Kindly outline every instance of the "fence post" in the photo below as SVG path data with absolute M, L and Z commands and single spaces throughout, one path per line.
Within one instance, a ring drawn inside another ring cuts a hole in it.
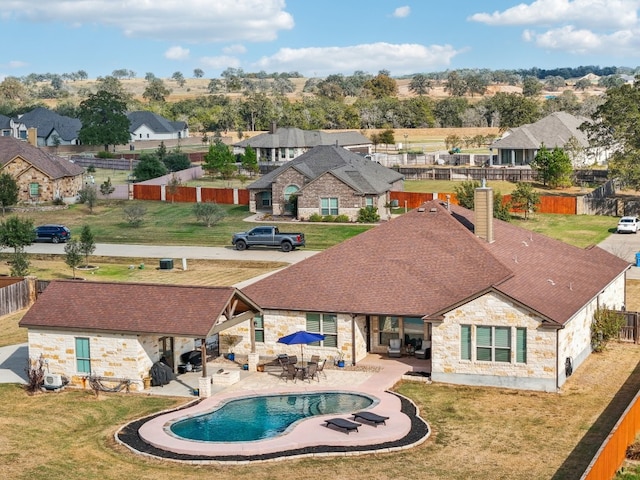
M 196 201 L 197 203 L 201 203 L 202 201 L 202 187 L 200 186 L 196 186 Z

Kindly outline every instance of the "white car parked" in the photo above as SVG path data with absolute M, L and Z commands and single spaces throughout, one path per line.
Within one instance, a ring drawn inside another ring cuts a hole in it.
M 619 221 L 617 228 L 617 233 L 637 233 L 640 228 L 640 219 L 635 216 L 623 216 Z

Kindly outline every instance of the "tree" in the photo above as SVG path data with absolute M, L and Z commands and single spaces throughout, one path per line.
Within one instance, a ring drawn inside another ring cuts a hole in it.
M 428 94 L 433 87 L 433 81 L 424 74 L 417 74 L 413 76 L 411 81 L 409 85 L 409 90 L 414 93 L 420 96 Z
M 582 78 L 575 82 L 574 87 L 575 89 L 583 91 L 589 89 L 592 85 L 591 81 L 585 78 Z
M 480 95 L 484 95 L 487 91 L 488 83 L 487 79 L 483 75 L 479 74 L 471 74 L 466 76 L 465 81 L 466 86 L 468 91 L 472 97 L 476 94 Z
M 208 227 L 210 227 L 221 220 L 226 216 L 226 212 L 221 206 L 214 202 L 205 202 L 201 203 L 196 203 L 193 208 L 194 215 L 196 216 L 197 220 L 203 222 Z
M 96 88 L 97 92 L 105 91 L 115 96 L 122 101 L 126 103 L 130 102 L 132 99 L 132 95 L 126 91 L 121 82 L 118 78 L 111 76 L 104 77 L 98 77 L 96 84 Z
M 128 143 L 131 137 L 129 132 L 130 122 L 126 115 L 127 109 L 126 103 L 118 96 L 103 90 L 90 96 L 80 104 L 78 116 L 82 124 L 78 137 L 83 144 L 90 145 L 104 145 L 104 150 L 108 151 L 109 145 L 120 145 Z
M 388 145 L 392 145 L 395 143 L 394 132 L 392 129 L 386 129 L 379 134 L 379 137 L 380 143 Z
M 211 175 L 220 174 L 223 179 L 230 178 L 236 170 L 235 158 L 228 146 L 218 139 L 211 145 L 210 145 L 208 153 L 204 156 L 204 161 L 203 168 Z
M 95 242 L 95 238 L 93 233 L 88 225 L 84 225 L 81 230 L 79 244 L 79 251 L 84 255 L 85 259 L 85 265 L 88 266 L 88 257 L 94 252 L 96 247 Z
M 480 182 L 476 181 L 464 181 L 453 188 L 459 205 L 470 210 L 474 210 L 475 202 L 475 190 L 481 186 Z M 494 218 L 509 222 L 511 218 L 510 211 L 510 203 L 504 202 L 502 194 L 496 190 L 493 194 L 493 214 Z
M 8 173 L 0 173 L 0 203 L 2 210 L 2 214 L 4 217 L 6 207 L 17 204 L 18 199 L 19 189 L 18 185 L 13 176 Z
M 165 175 L 167 172 L 166 166 L 160 161 L 156 155 L 147 153 L 142 153 L 139 158 L 140 161 L 133 171 L 135 177 L 138 182 L 147 180 Z
M 640 190 L 640 77 L 637 77 L 633 85 L 626 84 L 608 89 L 605 95 L 605 102 L 598 106 L 593 117 L 593 121 L 582 125 L 581 129 L 586 131 L 591 147 L 595 149 L 606 150 L 613 152 L 608 161 L 611 178 L 617 178 L 626 186 L 636 190 Z
M 364 83 L 364 88 L 375 98 L 379 99 L 387 97 L 395 97 L 398 93 L 398 87 L 396 81 L 389 76 L 387 72 L 381 71 L 378 75 Z
M 29 271 L 30 263 L 27 255 L 24 251 L 24 247 L 32 244 L 35 240 L 35 233 L 33 221 L 29 219 L 22 219 L 16 216 L 14 216 L 0 223 L 0 246 L 14 249 L 14 253 L 10 270 L 12 276 L 23 276 L 27 275 Z
M 78 199 L 79 203 L 87 205 L 90 213 L 93 213 L 93 209 L 97 203 L 97 193 L 96 189 L 94 185 L 85 185 L 78 193 Z
M 466 94 L 468 89 L 467 85 L 465 81 L 456 71 L 453 71 L 448 74 L 444 89 L 446 91 L 452 96 L 457 97 L 461 97 Z
M 193 70 L 193 74 L 194 78 L 201 78 L 204 76 L 204 72 L 202 69 L 198 68 L 197 68 Z
M 165 102 L 166 97 L 171 94 L 171 90 L 165 86 L 164 81 L 158 78 L 152 78 L 148 83 L 144 91 L 142 97 L 149 101 Z
M 191 163 L 187 155 L 188 154 L 183 153 L 178 150 L 175 150 L 168 154 L 164 157 L 163 162 L 168 171 L 175 172 L 187 169 L 191 167 Z
M 551 188 L 571 186 L 571 175 L 573 168 L 569 156 L 561 149 L 556 147 L 550 152 L 543 144 L 531 163 L 531 168 L 536 169 L 542 177 L 544 186 L 548 184 Z
M 111 194 L 115 191 L 115 187 L 113 186 L 111 182 L 110 177 L 108 177 L 100 186 L 100 191 L 103 196 L 108 199 Z
M 141 205 L 133 203 L 128 205 L 124 207 L 123 212 L 125 219 L 129 225 L 136 228 L 141 225 L 147 212 L 146 208 Z
M 82 256 L 79 243 L 76 239 L 72 239 L 67 242 L 64 248 L 65 254 L 65 263 L 72 268 L 73 272 L 73 278 L 76 279 L 76 270 L 80 265 L 82 261 Z
M 181 185 L 181 181 L 179 177 L 178 177 L 174 174 L 172 174 L 168 182 L 167 183 L 166 189 L 169 194 L 171 198 L 171 203 L 174 203 L 175 195 L 177 194 L 178 190 Z
M 513 210 L 525 212 L 523 213 L 526 220 L 529 214 L 536 211 L 540 202 L 540 196 L 533 188 L 532 184 L 525 182 L 518 182 L 515 189 L 511 195 L 511 206 Z
M 173 73 L 171 78 L 178 83 L 178 84 L 181 88 L 186 82 L 182 73 L 178 71 L 177 71 Z
M 242 168 L 247 171 L 252 175 L 258 173 L 259 169 L 256 152 L 251 146 L 247 146 L 243 155 L 241 159 Z
M 541 90 L 542 92 L 543 85 L 537 78 L 529 76 L 523 80 L 522 88 L 522 92 L 523 96 L 528 97 L 534 97 L 540 94 Z
M 596 309 L 591 326 L 591 341 L 593 350 L 597 352 L 603 351 L 610 340 L 617 338 L 622 327 L 625 323 L 625 317 L 620 313 L 609 309 L 604 305 Z

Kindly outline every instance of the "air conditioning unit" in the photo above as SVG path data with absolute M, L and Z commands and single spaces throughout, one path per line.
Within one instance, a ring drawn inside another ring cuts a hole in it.
M 44 387 L 48 389 L 55 389 L 63 387 L 62 376 L 59 374 L 52 374 L 48 373 L 44 375 Z

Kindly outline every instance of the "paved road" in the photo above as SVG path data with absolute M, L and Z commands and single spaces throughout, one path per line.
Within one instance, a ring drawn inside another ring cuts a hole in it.
M 174 246 L 131 245 L 105 244 L 96 244 L 96 248 L 92 256 L 114 257 L 147 258 L 170 258 L 176 260 L 184 258 L 189 259 L 217 259 L 284 262 L 289 263 L 295 263 L 318 253 L 317 251 L 302 249 L 286 253 L 274 248 L 253 247 L 249 250 L 238 251 L 231 247 Z M 27 253 L 64 255 L 64 244 L 43 243 L 39 242 L 30 246 L 25 249 Z

